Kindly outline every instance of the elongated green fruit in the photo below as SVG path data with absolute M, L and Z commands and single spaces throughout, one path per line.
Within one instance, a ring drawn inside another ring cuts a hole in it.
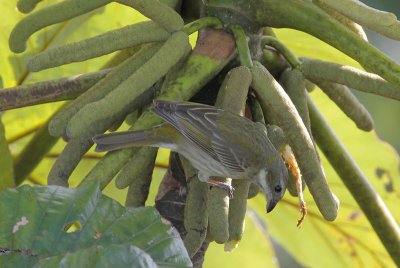
M 396 15 L 392 13 L 379 10 L 370 7 L 359 1 L 351 0 L 319 0 L 319 2 L 323 3 L 340 13 L 358 23 L 366 27 L 371 30 L 396 40 L 400 40 L 400 23 L 397 19 Z
M 312 130 L 319 147 L 325 155 L 330 163 L 342 180 L 366 216 L 385 247 L 393 259 L 397 266 L 400 266 L 400 229 L 398 224 L 381 198 L 375 191 L 369 180 L 354 161 L 349 153 L 328 124 L 309 96 L 308 101 Z
M 365 131 L 371 131 L 374 125 L 373 120 L 367 109 L 364 107 L 352 93 L 348 87 L 346 86 L 334 83 L 330 83 L 325 81 L 318 81 L 317 84 L 322 90 L 323 92 L 327 94 L 330 99 L 335 102 L 338 107 L 355 123 L 357 127 Z
M 252 80 L 252 76 L 250 71 L 248 67 L 243 66 L 239 66 L 230 70 L 227 74 L 219 90 L 218 97 L 216 101 L 215 106 L 220 107 L 226 110 L 237 114 L 244 115 L 245 106 L 248 92 Z
M 289 63 L 287 61 L 284 57 L 280 56 L 282 55 L 274 49 L 272 48 L 266 47 L 262 49 L 263 55 L 262 64 L 267 67 L 267 68 L 274 77 L 278 77 L 286 68 L 290 67 Z
M 318 6 L 330 15 L 348 28 L 359 36 L 364 40 L 368 42 L 368 39 L 366 34 L 363 29 L 360 25 L 356 23 L 348 17 L 343 15 L 328 5 L 323 2 L 324 0 L 320 1 L 315 1 Z
M 389 98 L 400 100 L 400 85 L 396 86 L 389 83 L 376 74 L 369 73 L 350 66 L 345 66 L 335 63 L 306 58 L 302 58 L 302 64 L 300 65 L 300 69 L 306 77 L 312 81 L 315 80 L 324 80 L 335 83 L 346 85 L 351 88 L 365 92 L 383 96 Z
M 109 3 L 111 0 L 93 0 L 89 1 L 73 0 L 65 1 L 46 7 L 28 15 L 18 22 L 10 34 L 9 43 L 10 48 L 13 52 L 18 53 L 25 51 L 26 47 L 26 42 L 31 35 L 37 31 L 47 26 L 61 22 L 75 17 L 84 14 Z
M 91 73 L 53 80 L 44 81 L 32 84 L 23 85 L 4 89 L 0 91 L 0 111 L 33 105 L 66 100 L 74 99 L 86 91 L 101 79 L 111 72 L 111 69 L 109 69 Z
M 120 118 L 122 119 L 115 121 L 110 127 L 109 125 L 108 131 L 110 132 L 114 132 L 116 131 L 121 127 L 125 120 L 125 117 Z
M 64 135 L 68 123 L 75 114 L 87 104 L 101 99 L 131 75 L 153 56 L 161 45 L 156 44 L 143 47 L 139 52 L 122 63 L 111 72 L 103 79 L 97 83 L 86 92 L 72 102 L 57 114 L 53 118 L 49 125 L 50 134 L 54 136 L 60 136 Z
M 96 122 L 96 124 L 91 126 L 86 130 L 80 133 L 80 136 L 92 137 L 98 134 L 103 133 L 114 125 L 118 122 L 122 122 L 126 115 L 138 109 L 151 103 L 152 100 L 156 93 L 155 87 L 151 87 L 146 90 L 138 96 L 127 105 L 125 109 L 121 109 L 111 113 L 109 117 L 107 117 L 100 121 Z
M 103 190 L 111 181 L 114 177 L 132 156 L 138 151 L 139 147 L 135 147 L 116 151 L 108 152 L 101 160 L 97 162 L 95 166 L 83 179 L 79 186 L 87 185 L 91 183 L 99 183 L 100 190 Z
M 234 199 L 229 200 L 229 203 L 226 202 L 227 193 L 214 188 L 210 190 L 210 195 L 213 195 L 213 198 L 209 198 L 208 208 L 214 210 L 216 214 L 210 215 L 209 221 L 210 231 L 215 241 L 222 243 L 225 237 L 215 235 L 216 230 L 222 229 L 226 227 L 228 228 L 228 242 L 226 242 L 225 247 L 226 251 L 230 251 L 233 250 L 241 239 L 242 234 L 244 230 L 244 221 L 246 210 L 249 187 L 249 181 L 235 183 Z M 252 80 L 252 76 L 248 67 L 244 66 L 240 66 L 232 69 L 227 74 L 219 90 L 218 96 L 215 105 L 236 114 L 244 115 L 245 106 L 249 88 Z M 216 216 L 218 206 L 221 212 L 220 218 L 225 216 L 224 211 L 225 212 L 227 208 L 221 206 L 228 206 L 229 214 L 225 215 L 229 218 L 222 220 L 211 219 L 211 216 Z M 213 226 L 213 224 L 226 224 L 227 222 L 228 226 Z M 247 49 L 248 51 L 247 42 L 246 44 Z M 218 199 L 218 193 L 220 196 Z
M 211 30 L 200 32 L 197 45 L 182 67 L 164 83 L 162 90 L 163 94 L 158 98 L 168 100 L 183 101 L 188 100 L 201 89 L 204 85 L 221 71 L 234 56 L 234 43 L 231 35 L 222 32 Z M 137 148 L 135 147 L 107 153 L 86 176 L 82 184 L 89 183 L 100 180 L 100 186 L 105 187 L 132 156 L 136 152 Z M 140 130 L 150 128 L 162 123 L 162 120 L 151 112 L 145 111 L 129 130 Z M 209 55 L 204 52 L 209 50 L 209 48 L 213 48 L 213 54 Z
M 127 115 L 125 119 L 125 123 L 131 126 L 137 121 L 139 117 L 142 113 L 143 112 L 142 109 L 139 109 Z
M 126 115 L 124 112 L 120 112 L 93 126 L 87 129 L 87 131 L 80 136 L 72 138 L 68 143 L 56 161 L 51 170 L 48 177 L 49 183 L 59 185 L 63 182 L 67 184 L 68 179 L 71 174 L 78 164 L 83 155 L 88 151 L 93 144 L 92 137 L 96 134 L 103 133 L 111 126 L 117 122 L 122 122 Z M 131 103 L 131 108 L 134 110 L 143 105 L 151 101 L 154 94 L 154 89 L 145 92 L 136 99 L 136 101 Z
M 86 185 L 93 182 L 100 182 L 100 188 L 103 189 L 107 186 L 114 177 L 124 166 L 139 149 L 141 147 L 134 147 L 130 148 L 114 151 L 109 152 L 99 161 L 98 161 L 94 168 L 86 175 L 80 185 Z M 130 129 L 134 131 L 137 130 L 147 129 L 162 123 L 162 119 L 156 116 L 150 111 L 145 111 Z
M 71 174 L 81 159 L 84 154 L 88 151 L 93 144 L 92 140 L 85 137 L 78 137 L 69 140 L 63 151 L 57 159 L 50 171 L 48 175 L 48 184 L 61 186 L 68 187 L 68 179 Z
M 38 3 L 42 1 L 43 0 L 19 0 L 17 3 L 17 7 L 20 12 L 24 13 L 28 13 L 32 11 Z
M 279 82 L 286 92 L 289 97 L 296 108 L 302 120 L 311 136 L 310 122 L 307 103 L 307 99 L 305 85 L 305 79 L 302 73 L 297 69 L 287 69 L 280 75 Z
M 268 36 L 264 36 L 261 41 L 261 46 L 263 47 L 267 45 L 272 47 L 276 49 L 285 57 L 288 62 L 293 68 L 297 67 L 300 63 L 300 62 L 294 54 L 278 39 L 276 37 Z
M 208 195 L 207 210 L 209 217 L 209 226 L 208 230 L 210 234 L 216 243 L 222 244 L 228 241 L 229 237 L 229 203 L 229 198 L 227 193 L 225 189 L 221 189 L 216 187 L 212 187 L 209 191 Z M 230 183 L 231 179 L 224 179 L 220 178 L 219 181 L 225 183 Z
M 229 215 L 228 219 L 229 225 L 229 238 L 225 245 L 224 250 L 229 252 L 236 248 L 239 242 L 242 238 L 245 227 L 245 218 L 247 207 L 247 201 L 249 192 L 250 182 L 246 180 L 236 180 L 231 183 L 235 190 L 233 198 L 229 201 Z
M 262 109 L 260 104 L 256 97 L 252 94 L 249 94 L 248 99 L 248 101 L 250 108 L 253 122 L 260 122 L 266 124 Z
M 148 196 L 153 171 L 157 154 L 158 148 L 142 147 L 121 170 L 116 179 L 116 186 L 121 189 L 129 186 L 127 195 L 125 205 L 131 207 L 137 207 L 144 206 Z
M 300 116 L 309 134 L 311 139 L 313 140 L 311 130 L 307 100 L 306 81 L 303 74 L 297 69 L 287 69 L 280 75 L 279 82 L 285 90 L 294 105 Z M 288 167 L 289 167 L 289 179 L 287 187 L 290 193 L 294 196 L 298 196 L 298 190 L 297 192 L 298 185 L 297 180 L 301 179 L 302 192 L 306 186 L 305 180 L 303 175 L 302 177 L 298 169 L 296 161 L 290 150 L 289 155 L 287 149 L 283 147 L 279 150 L 283 154 Z M 319 156 L 314 143 L 313 144 L 319 161 Z M 321 163 L 320 162 L 321 168 L 323 168 Z
M 148 176 L 148 170 L 152 170 L 154 167 L 154 163 L 157 152 L 157 149 L 148 147 L 142 147 L 125 165 L 121 170 L 119 174 L 117 175 L 115 183 L 117 188 L 122 189 L 126 188 L 126 187 L 130 186 L 138 188 L 138 192 L 142 190 L 140 188 L 146 180 Z M 151 149 L 156 149 L 156 150 L 149 150 Z
M 149 18 L 168 31 L 173 32 L 178 31 L 182 29 L 184 25 L 183 19 L 181 17 L 177 12 L 167 5 L 157 0 L 116 0 L 116 2 L 129 6 L 135 9 L 145 16 Z
M 80 41 L 49 49 L 34 56 L 28 63 L 27 68 L 31 71 L 38 71 L 74 62 L 78 62 L 97 57 L 119 50 L 124 49 L 142 44 L 153 42 L 161 42 L 167 40 L 171 34 L 166 31 L 155 23 L 151 21 L 147 21 L 130 25 L 101 34 L 97 36 Z
M 283 138 L 284 137 L 283 132 L 278 126 L 268 124 L 267 127 L 268 131 L 267 132 L 268 137 L 275 148 L 278 152 L 280 152 L 286 142 Z M 252 94 L 250 94 L 248 98 L 248 102 L 250 107 L 251 112 L 253 121 L 257 122 L 266 123 L 264 117 L 261 105 L 260 104 L 256 97 Z M 248 199 L 250 199 L 254 197 L 260 192 L 260 188 L 256 185 L 252 183 L 249 188 Z M 274 132 L 275 128 L 276 126 L 276 130 L 281 131 L 283 133 L 281 135 L 274 135 Z M 293 177 L 291 177 L 291 173 L 289 171 L 289 179 L 293 179 Z M 276 137 L 280 138 L 278 140 L 274 140 L 275 138 Z
M 197 177 L 197 170 L 194 169 L 188 160 L 180 156 L 181 161 L 187 182 L 188 189 L 185 206 L 184 217 L 184 226 L 186 231 L 186 235 L 184 239 L 184 243 L 190 257 L 192 258 L 200 248 L 205 239 L 207 232 L 208 216 L 207 209 L 208 191 L 209 185 L 200 181 Z
M 144 45 L 140 45 L 136 46 L 121 50 L 116 52 L 111 59 L 110 59 L 100 68 L 103 69 L 112 68 L 117 66 L 128 59 L 129 58 L 139 52 Z
M 312 195 L 321 213 L 326 220 L 333 221 L 337 216 L 337 212 L 339 204 L 337 199 L 330 190 L 321 167 L 311 139 L 309 134 L 292 102 L 279 84 L 260 63 L 254 61 L 254 66 L 251 70 L 253 75 L 253 81 L 252 85 L 256 92 L 258 98 L 265 114 L 272 114 L 277 122 L 272 122 L 281 127 L 284 131 L 291 147 L 299 164 L 302 174 L 306 181 Z
M 72 137 L 79 136 L 87 130 L 87 128 L 106 120 L 110 117 L 129 108 L 132 102 L 142 94 L 158 80 L 165 75 L 172 66 L 176 64 L 183 55 L 186 48 L 190 45 L 188 41 L 188 35 L 182 32 L 177 32 L 172 35 L 163 46 L 158 50 L 154 56 L 114 90 L 101 100 L 89 104 L 84 107 L 72 118 L 67 127 L 67 136 Z

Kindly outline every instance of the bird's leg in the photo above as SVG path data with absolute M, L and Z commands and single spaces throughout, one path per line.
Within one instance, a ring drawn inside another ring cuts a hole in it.
M 286 143 L 282 152 L 282 155 L 286 162 L 288 166 L 288 168 L 292 173 L 295 179 L 296 184 L 296 188 L 299 200 L 299 205 L 301 213 L 301 218 L 299 219 L 297 223 L 297 227 L 300 227 L 304 219 L 307 214 L 307 209 L 302 190 L 302 184 L 301 173 L 294 155 L 292 151 L 290 146 Z
M 208 179 L 206 182 L 211 185 L 227 191 L 229 198 L 232 199 L 233 197 L 233 193 L 235 189 L 230 185 L 231 184 L 226 183 L 216 180 L 212 179 Z
M 233 197 L 233 193 L 235 189 L 229 184 L 231 183 L 227 183 L 212 179 L 209 178 L 209 174 L 204 173 L 199 170 L 197 175 L 199 180 L 203 182 L 205 182 L 211 185 L 224 190 L 227 191 L 229 198 L 232 199 Z

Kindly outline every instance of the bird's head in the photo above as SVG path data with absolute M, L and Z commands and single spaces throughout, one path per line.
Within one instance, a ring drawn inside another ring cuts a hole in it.
M 254 179 L 254 183 L 255 183 L 261 188 L 265 195 L 267 200 L 267 204 L 266 209 L 267 213 L 272 211 L 276 205 L 282 198 L 286 190 L 286 186 L 288 181 L 288 172 L 286 167 L 283 161 L 280 156 L 271 164 L 271 163 L 265 168 L 260 170 Z

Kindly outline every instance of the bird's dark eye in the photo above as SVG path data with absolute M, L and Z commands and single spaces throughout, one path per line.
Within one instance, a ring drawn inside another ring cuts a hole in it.
M 278 193 L 282 191 L 282 187 L 280 185 L 277 185 L 277 187 L 276 185 L 274 189 L 276 193 L 277 191 Z

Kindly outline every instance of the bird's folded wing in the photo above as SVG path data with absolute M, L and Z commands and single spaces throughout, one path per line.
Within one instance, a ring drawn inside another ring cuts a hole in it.
M 236 172 L 244 172 L 244 170 L 237 158 L 225 141 L 223 137 L 221 137 L 217 127 L 217 121 L 219 113 L 224 113 L 225 111 L 211 106 L 198 104 L 189 103 L 163 102 L 162 106 L 158 101 L 155 107 L 155 112 L 171 124 L 191 142 L 209 155 L 215 160 L 222 163 L 229 170 Z

